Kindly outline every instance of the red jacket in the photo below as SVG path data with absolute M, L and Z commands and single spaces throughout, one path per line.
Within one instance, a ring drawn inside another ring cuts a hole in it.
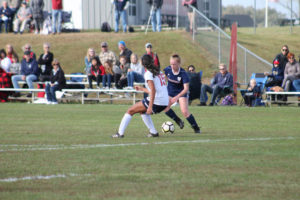
M 62 0 L 52 0 L 52 9 L 57 10 L 61 10 L 62 8 Z
M 96 77 L 99 75 L 103 76 L 104 74 L 105 76 L 105 70 L 103 66 L 102 65 L 100 66 L 93 67 L 92 65 L 91 70 L 91 74 Z

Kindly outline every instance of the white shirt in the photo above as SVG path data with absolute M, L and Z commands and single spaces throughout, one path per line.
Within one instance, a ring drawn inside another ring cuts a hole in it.
M 10 72 L 10 68 L 12 64 L 9 58 L 5 57 L 7 58 L 5 58 L 2 60 L 1 61 L 1 66 L 3 70 L 4 68 L 5 72 Z
M 139 63 L 133 64 L 132 62 L 130 65 L 130 69 L 131 69 L 137 73 L 143 75 L 144 75 L 145 70 L 143 66 Z
M 167 106 L 169 102 L 169 98 L 168 94 L 166 81 L 165 76 L 161 71 L 157 77 L 156 75 L 153 79 L 153 74 L 148 70 L 147 70 L 144 75 L 145 82 L 146 88 L 150 91 L 149 85 L 147 83 L 148 80 L 152 80 L 153 81 L 156 92 L 155 94 L 154 103 L 156 105 L 160 105 Z M 148 97 L 147 98 L 150 102 L 150 97 Z

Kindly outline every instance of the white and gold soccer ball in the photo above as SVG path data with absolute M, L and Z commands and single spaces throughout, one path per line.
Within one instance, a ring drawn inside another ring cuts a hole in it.
M 172 122 L 168 121 L 164 122 L 162 125 L 162 129 L 163 133 L 168 133 L 173 134 L 175 130 L 174 124 Z

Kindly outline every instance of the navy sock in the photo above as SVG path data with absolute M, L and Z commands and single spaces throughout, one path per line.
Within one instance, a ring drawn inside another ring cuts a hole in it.
M 181 120 L 171 108 L 169 111 L 165 112 L 166 115 L 175 121 L 176 121 L 176 122 Z
M 199 128 L 197 122 L 196 123 L 195 119 L 192 114 L 190 116 L 186 118 L 189 123 L 190 123 L 193 128 Z

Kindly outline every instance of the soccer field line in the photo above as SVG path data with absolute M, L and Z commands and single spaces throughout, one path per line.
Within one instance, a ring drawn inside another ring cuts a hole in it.
M 209 139 L 178 141 L 155 142 L 130 143 L 116 144 L 87 144 L 65 145 L 42 145 L 44 144 L 36 145 L 28 145 L 8 144 L 4 144 L 0 145 L 0 152 L 24 151 L 41 151 L 64 150 L 86 149 L 97 148 L 115 147 L 132 146 L 155 145 L 181 144 L 192 143 L 204 143 L 227 142 L 231 142 L 254 141 L 261 141 L 284 140 L 295 140 L 300 138 L 296 137 L 286 136 L 288 137 L 277 137 L 271 138 L 273 137 L 261 138 L 244 138 L 222 139 Z M 7 148 L 9 147 L 15 147 L 13 148 Z

